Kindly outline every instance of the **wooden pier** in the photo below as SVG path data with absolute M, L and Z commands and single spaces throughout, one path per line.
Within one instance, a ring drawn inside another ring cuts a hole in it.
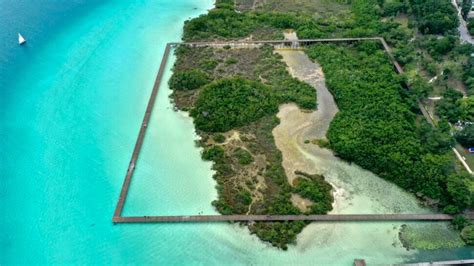
M 418 221 L 434 222 L 439 221 L 449 221 L 453 219 L 453 216 L 442 214 L 340 214 L 336 215 L 206 215 L 174 216 L 157 216 L 113 217 L 113 223 L 165 223 L 186 222 L 190 223 L 195 222 L 275 222 L 298 221 L 325 222 L 395 222 Z M 474 214 L 469 214 L 465 216 L 470 219 L 474 218 Z
M 441 266 L 452 265 L 474 265 L 474 259 L 466 259 L 464 260 L 460 260 L 442 261 L 422 262 L 417 263 L 401 264 L 396 264 L 394 265 L 407 266 L 428 266 L 437 265 Z
M 388 45 L 384 39 L 380 37 L 370 37 L 366 38 L 346 38 L 324 39 L 280 40 L 258 41 L 198 42 L 176 43 L 168 43 L 166 47 L 144 116 L 126 174 L 112 220 L 115 223 L 156 223 L 179 222 L 241 222 L 264 221 L 272 222 L 279 221 L 297 221 L 330 222 L 379 221 L 448 221 L 453 219 L 451 215 L 437 214 L 368 214 L 324 215 L 217 215 L 165 216 L 147 216 L 125 217 L 121 215 L 124 207 L 129 189 L 146 133 L 147 128 L 170 53 L 172 48 L 178 45 L 187 45 L 193 47 L 200 47 L 209 46 L 218 48 L 228 46 L 246 48 L 258 47 L 264 45 L 272 45 L 278 47 L 288 47 L 292 49 L 296 47 L 318 43 L 341 42 L 349 43 L 363 41 L 380 41 L 383 47 L 392 62 L 397 73 L 402 74 L 403 70 L 392 54 Z M 430 123 L 434 125 L 433 121 L 422 105 L 418 103 L 423 114 Z M 474 214 L 466 214 L 467 219 L 474 220 Z
M 171 45 L 167 43 L 165 50 L 155 82 L 152 91 L 145 113 L 135 145 L 126 175 L 120 194 L 116 208 L 114 213 L 114 217 L 120 217 L 124 206 L 133 175 L 140 152 L 142 146 L 146 131 L 151 115 L 155 102 L 163 74 L 165 70 L 166 64 L 168 60 L 171 49 Z

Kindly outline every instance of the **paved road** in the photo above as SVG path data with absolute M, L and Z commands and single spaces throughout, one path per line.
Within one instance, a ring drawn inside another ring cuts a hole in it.
M 458 6 L 456 0 L 452 0 L 452 4 L 454 5 L 458 12 L 458 16 L 460 21 L 460 25 L 459 25 L 458 29 L 460 33 L 460 37 L 463 41 L 474 45 L 474 40 L 470 34 L 467 28 L 466 22 L 463 18 L 461 14 L 461 10 Z

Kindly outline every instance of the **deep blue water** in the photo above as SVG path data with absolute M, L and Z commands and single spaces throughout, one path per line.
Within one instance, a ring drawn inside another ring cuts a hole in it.
M 470 249 L 445 250 L 441 252 L 408 252 L 398 247 L 391 247 L 390 240 L 381 244 L 378 240 L 393 237 L 393 232 L 384 231 L 392 225 L 368 224 L 332 228 L 329 240 L 320 241 L 318 233 L 301 238 L 298 245 L 285 252 L 269 247 L 237 225 L 221 224 L 112 225 L 111 219 L 139 127 L 166 42 L 179 41 L 184 20 L 202 13 L 213 4 L 211 0 L 140 0 L 118 1 L 0 0 L 0 212 L 0 264 L 39 263 L 109 264 L 118 263 L 180 265 L 185 264 L 309 264 L 316 263 L 350 265 L 355 257 L 364 257 L 370 262 L 397 262 L 409 260 L 473 256 Z M 165 83 L 161 89 L 124 212 L 133 215 L 214 213 L 210 203 L 216 196 L 210 164 L 202 161 L 195 145 L 192 123 L 186 114 L 174 112 L 168 98 L 169 91 Z M 27 38 L 26 46 L 17 46 L 17 31 Z M 170 76 L 171 60 L 166 75 Z

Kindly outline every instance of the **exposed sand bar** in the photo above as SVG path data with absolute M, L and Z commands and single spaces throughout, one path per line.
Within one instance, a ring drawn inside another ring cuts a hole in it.
M 282 55 L 289 68 L 291 75 L 313 86 L 317 91 L 317 102 L 318 106 L 317 111 L 311 112 L 303 112 L 294 104 L 286 104 L 281 106 L 278 115 L 281 121 L 280 125 L 276 127 L 273 131 L 277 147 L 283 152 L 283 164 L 290 182 L 295 178 L 294 171 L 299 170 L 310 173 L 317 172 L 316 166 L 300 150 L 309 144 L 304 144 L 304 140 L 325 138 L 326 133 L 332 120 L 338 111 L 337 106 L 331 94 L 326 87 L 322 69 L 318 64 L 311 62 L 305 53 L 301 51 L 291 51 L 281 50 L 277 52 Z

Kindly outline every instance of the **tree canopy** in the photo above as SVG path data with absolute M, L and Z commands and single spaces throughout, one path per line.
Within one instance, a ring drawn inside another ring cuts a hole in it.
M 456 11 L 454 7 L 448 0 L 409 0 L 412 12 L 415 16 L 418 23 L 418 28 L 422 33 L 429 34 L 443 34 L 449 31 L 454 29 L 458 26 L 459 22 Z
M 426 125 L 421 127 L 417 126 L 416 115 L 410 110 L 410 106 L 403 100 L 404 90 L 400 83 L 400 78 L 395 73 L 389 60 L 376 43 L 363 42 L 352 46 L 334 45 L 315 45 L 307 49 L 309 56 L 322 64 L 326 77 L 326 82 L 336 101 L 340 110 L 332 122 L 327 135 L 330 142 L 330 146 L 338 155 L 347 160 L 355 162 L 359 165 L 374 172 L 382 177 L 394 182 L 406 189 L 439 201 L 442 206 L 459 203 L 453 201 L 447 190 L 447 176 L 451 168 L 451 159 L 447 152 L 452 141 L 446 132 L 438 131 Z
M 175 90 L 191 90 L 196 89 L 210 82 L 210 79 L 207 73 L 197 69 L 193 69 L 188 71 L 174 72 L 169 82 L 170 89 Z
M 211 132 L 221 132 L 230 130 L 230 129 L 243 126 L 260 118 L 267 114 L 275 113 L 278 107 L 278 103 L 276 99 L 272 94 L 269 87 L 257 82 L 239 78 L 220 79 L 205 86 L 200 94 L 195 106 L 191 111 L 196 127 L 200 130 Z

